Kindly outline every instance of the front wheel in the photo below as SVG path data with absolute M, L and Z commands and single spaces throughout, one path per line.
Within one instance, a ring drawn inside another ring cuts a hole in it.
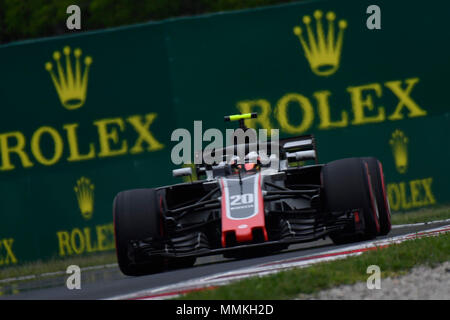
M 152 189 L 135 189 L 121 192 L 114 198 L 113 210 L 114 226 L 116 246 L 116 251 L 119 268 L 125 275 L 136 276 L 154 273 L 163 271 L 164 265 L 164 261 L 161 257 L 156 257 L 144 264 L 135 264 L 131 258 L 129 248 L 131 240 L 142 240 L 147 238 L 160 236 L 160 210 L 157 199 L 156 190 Z

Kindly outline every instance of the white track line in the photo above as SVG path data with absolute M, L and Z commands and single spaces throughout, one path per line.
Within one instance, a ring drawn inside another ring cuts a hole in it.
M 37 279 L 55 276 L 61 275 L 65 275 L 67 271 L 58 271 L 54 272 L 51 272 L 34 275 L 22 276 L 18 277 L 8 278 L 0 280 L 0 284 L 3 283 L 7 283 L 17 281 L 21 281 L 28 280 Z M 100 265 L 94 266 L 84 267 L 79 270 L 83 271 L 87 271 L 106 268 L 117 267 L 118 265 L 117 263 L 113 263 L 111 264 Z
M 398 225 L 394 225 L 393 224 L 392 229 L 397 229 L 407 227 L 419 226 L 435 224 L 439 223 L 443 223 L 450 222 L 450 219 L 446 219 L 444 220 L 438 220 L 426 222 L 420 223 L 408 224 Z
M 394 237 L 357 244 L 326 251 L 322 253 L 296 258 L 285 259 L 244 268 L 181 282 L 148 290 L 144 290 L 128 294 L 116 296 L 109 298 L 113 300 L 130 299 L 138 299 L 147 300 L 172 298 L 191 291 L 201 290 L 210 287 L 215 287 L 227 284 L 233 281 L 250 277 L 262 276 L 279 272 L 287 269 L 307 267 L 316 263 L 346 258 L 350 256 L 361 255 L 363 252 L 418 238 L 433 236 L 445 233 L 450 232 L 450 225 L 446 225 L 441 227 Z

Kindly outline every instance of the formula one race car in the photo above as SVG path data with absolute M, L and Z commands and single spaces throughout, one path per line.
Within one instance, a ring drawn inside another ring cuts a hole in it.
M 264 254 L 285 249 L 291 244 L 312 241 L 329 236 L 335 244 L 354 242 L 374 238 L 378 235 L 386 235 L 391 229 L 389 204 L 386 195 L 382 165 L 377 159 L 371 157 L 342 159 L 318 165 L 315 139 L 311 134 L 287 139 L 279 139 L 278 143 L 271 141 L 269 147 L 262 153 L 255 152 L 251 143 L 232 144 L 222 149 L 224 155 L 233 154 L 232 158 L 211 165 L 203 163 L 194 166 L 198 180 L 151 189 L 138 189 L 122 191 L 115 197 L 113 207 L 116 248 L 119 267 L 124 274 L 134 276 L 160 272 L 167 269 L 193 266 L 199 256 L 221 254 L 230 258 L 246 257 L 252 254 Z M 239 120 L 241 128 L 245 129 L 244 120 L 256 116 L 256 113 L 224 117 L 228 120 Z M 192 167 L 173 170 L 174 176 L 193 175 Z M 237 151 L 243 151 L 244 159 L 237 160 Z

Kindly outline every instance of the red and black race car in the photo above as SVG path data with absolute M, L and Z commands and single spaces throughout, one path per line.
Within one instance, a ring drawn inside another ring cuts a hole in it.
M 311 134 L 272 142 L 263 154 L 256 154 L 250 143 L 234 144 L 223 149 L 223 154 L 234 154 L 232 158 L 212 165 L 198 164 L 195 169 L 198 180 L 190 182 L 156 188 L 127 190 L 119 193 L 114 200 L 113 208 L 116 248 L 119 267 L 124 274 L 134 276 L 160 272 L 166 269 L 192 266 L 199 256 L 222 254 L 226 257 L 235 258 L 283 250 L 291 244 L 312 241 L 329 236 L 337 244 L 353 242 L 374 238 L 378 235 L 386 235 L 391 229 L 389 204 L 386 195 L 382 165 L 374 157 L 341 159 L 318 165 L 315 139 Z M 192 175 L 192 168 L 174 169 L 174 176 Z M 253 113 L 225 118 L 239 120 L 243 128 L 243 119 L 256 116 Z M 237 161 L 236 157 L 243 152 L 244 160 Z M 265 161 L 261 161 L 262 156 L 266 156 Z

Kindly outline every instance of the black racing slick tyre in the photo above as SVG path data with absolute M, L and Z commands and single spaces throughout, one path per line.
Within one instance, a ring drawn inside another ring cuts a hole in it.
M 324 191 L 325 206 L 330 212 L 347 211 L 355 209 L 362 210 L 362 215 L 364 222 L 364 227 L 363 234 L 349 234 L 337 232 L 329 235 L 335 244 L 339 244 L 352 242 L 375 238 L 379 232 L 379 222 L 377 205 L 371 184 L 368 165 L 360 158 L 348 158 L 330 162 L 323 167 L 322 174 L 322 179 Z
M 164 259 L 157 257 L 143 264 L 134 264 L 130 256 L 130 249 L 129 251 L 130 240 L 142 240 L 151 237 L 156 237 L 160 236 L 160 210 L 155 189 L 135 189 L 121 192 L 115 197 L 113 205 L 113 211 L 116 251 L 119 268 L 125 274 L 131 276 L 136 276 L 154 273 L 162 271 L 164 267 Z
M 364 158 L 363 159 L 368 165 L 373 190 L 376 200 L 378 208 L 379 213 L 380 231 L 379 235 L 386 235 L 390 232 L 391 228 L 391 215 L 389 203 L 386 193 L 383 170 L 381 162 L 376 159 L 372 157 Z

